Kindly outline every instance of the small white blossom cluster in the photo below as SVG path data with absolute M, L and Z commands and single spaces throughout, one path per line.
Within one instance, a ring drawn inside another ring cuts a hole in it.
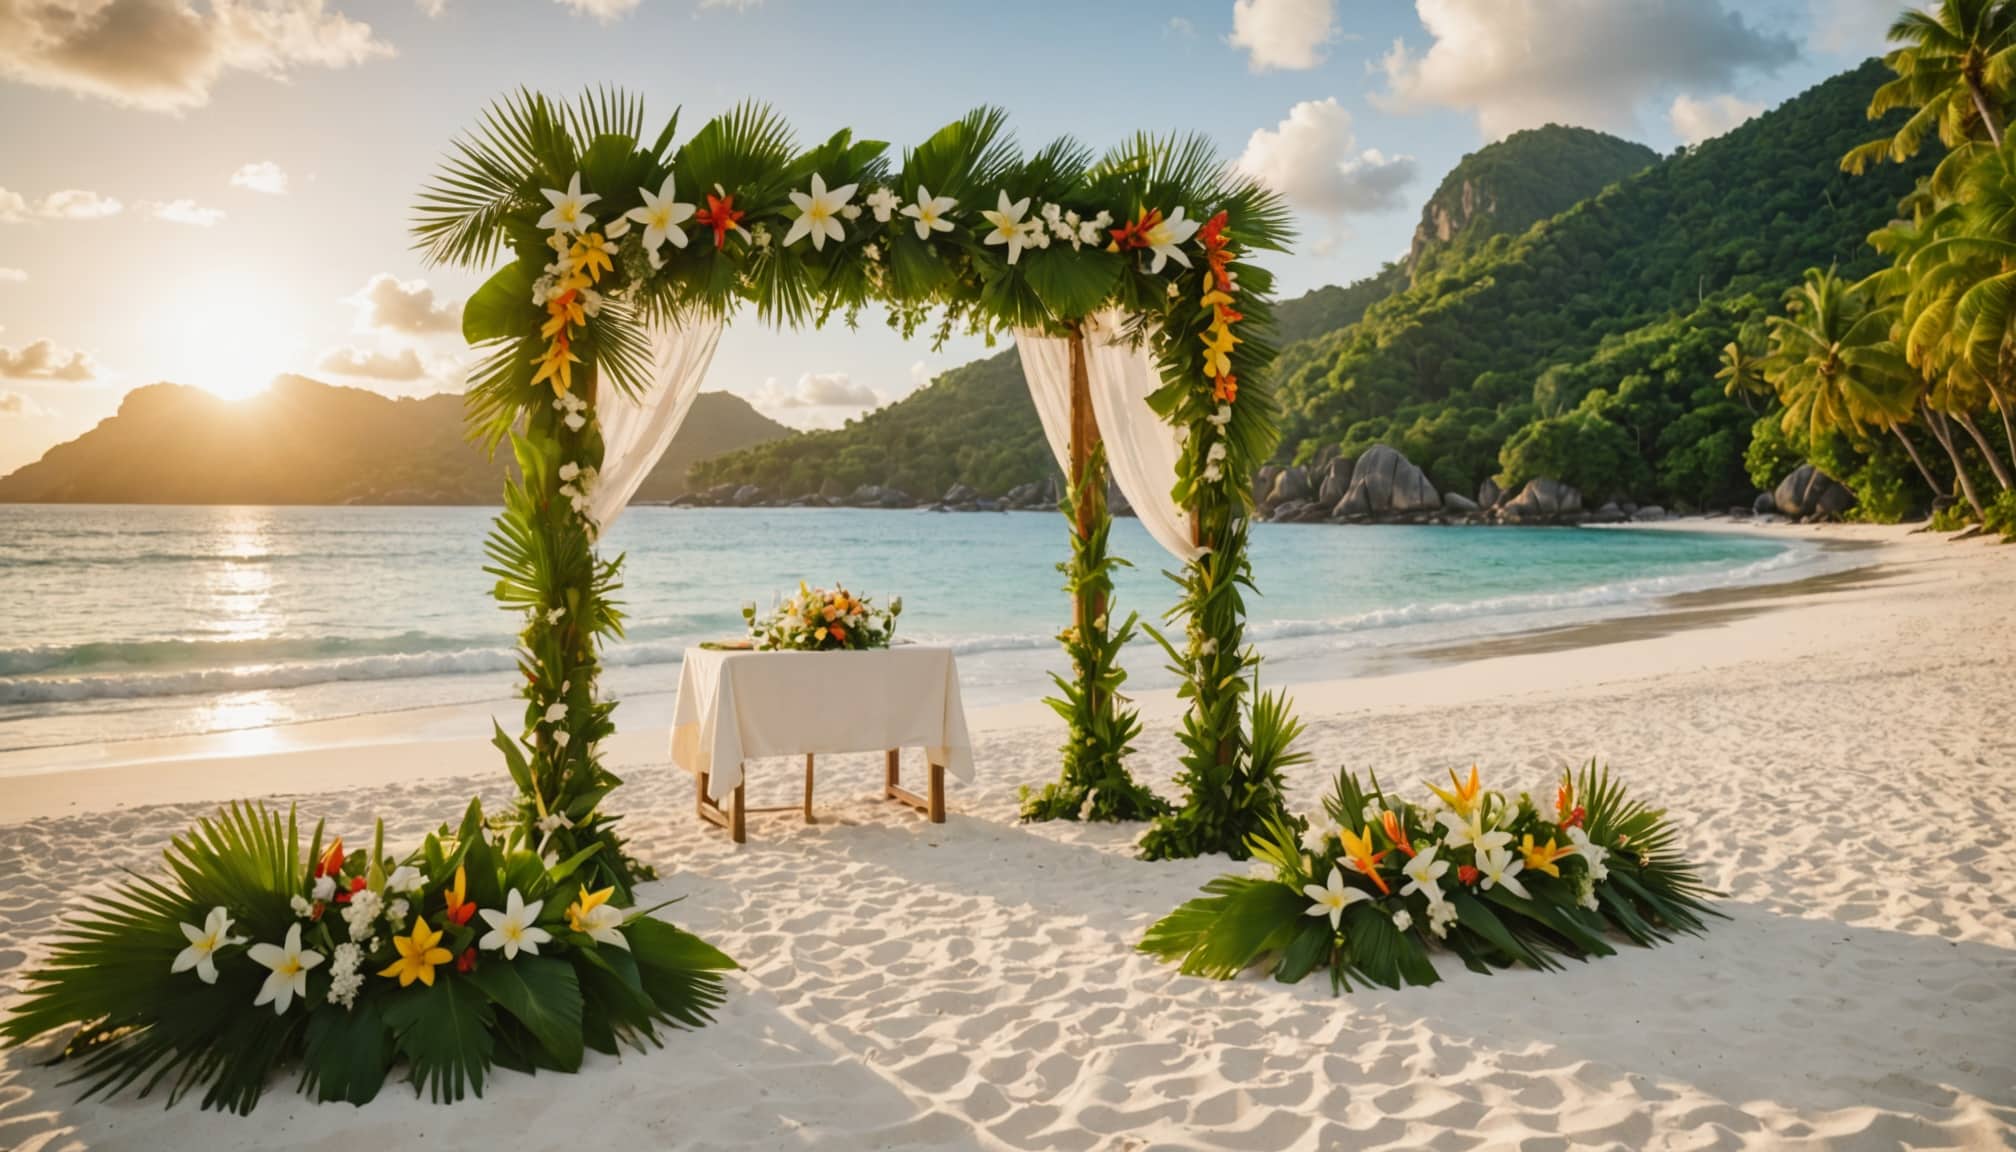
M 767 226 L 759 223 L 753 226 L 749 233 L 751 246 L 758 252 L 767 252 L 773 240 L 773 235 Z
M 576 514 L 588 518 L 591 502 L 591 489 L 600 476 L 594 467 L 583 467 L 572 461 L 562 465 L 557 474 L 563 485 L 557 490 L 559 495 L 567 499 Z
M 296 917 L 302 919 L 310 919 L 313 914 L 313 905 L 304 897 L 297 894 L 290 899 L 290 907 Z
M 1428 907 L 1428 928 L 1437 939 L 1446 938 L 1449 927 L 1457 921 L 1457 913 L 1454 904 L 1445 900 L 1431 901 Z
M 385 909 L 381 895 L 368 887 L 356 891 L 352 896 L 350 903 L 343 907 L 342 915 L 351 941 L 363 941 L 371 938 L 377 921 Z
M 1223 463 L 1227 455 L 1227 449 L 1222 441 L 1214 441 L 1206 452 L 1206 466 L 1202 475 L 1207 482 L 1218 482 L 1224 478 Z
M 1086 245 L 1097 246 L 1104 232 L 1112 223 L 1112 214 L 1103 210 L 1090 219 L 1083 218 L 1074 210 L 1063 210 L 1059 204 L 1045 203 L 1040 211 L 1041 222 L 1031 221 L 1036 233 L 1048 232 L 1040 240 L 1032 238 L 1028 246 L 1047 247 L 1051 237 L 1067 242 L 1075 251 Z
M 878 187 L 869 192 L 864 199 L 872 213 L 876 222 L 886 224 L 890 222 L 900 202 L 899 198 L 892 188 Z
M 343 943 L 335 947 L 331 969 L 331 982 L 327 996 L 329 1001 L 340 1005 L 346 1009 L 351 1009 L 363 985 L 363 975 L 360 969 L 364 953 L 356 943 Z
M 554 401 L 555 410 L 565 413 L 563 421 L 570 430 L 578 432 L 585 426 L 587 402 L 569 391 L 559 394 Z

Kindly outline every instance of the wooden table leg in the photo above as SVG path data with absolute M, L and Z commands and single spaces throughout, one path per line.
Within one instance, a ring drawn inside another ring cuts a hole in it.
M 805 761 L 805 786 L 803 810 L 804 822 L 809 825 L 815 823 L 813 812 L 814 770 L 814 755 L 807 753 Z
M 892 790 L 900 784 L 900 749 L 890 749 L 886 752 L 885 771 L 885 796 L 893 794 Z
M 901 786 L 899 750 L 890 750 L 887 754 L 885 777 L 885 797 L 905 804 L 925 813 L 932 823 L 945 823 L 944 780 L 944 768 L 938 765 L 929 765 L 928 795 L 922 796 Z
M 931 764 L 929 770 L 928 814 L 930 822 L 941 825 L 945 821 L 944 768 L 936 764 Z
M 745 784 L 738 782 L 732 796 L 730 817 L 731 821 L 731 839 L 738 845 L 746 843 L 745 810 Z
M 696 790 L 696 815 L 704 821 L 708 819 L 708 790 L 710 779 L 710 773 L 700 771 L 697 775 Z

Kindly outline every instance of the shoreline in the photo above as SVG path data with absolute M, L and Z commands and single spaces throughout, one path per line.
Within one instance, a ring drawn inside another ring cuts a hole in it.
M 218 799 L 257 794 L 276 780 L 341 777 L 361 787 L 480 774 L 495 752 L 480 732 L 492 716 L 507 724 L 523 705 L 513 697 L 497 697 L 261 727 L 0 752 L 0 782 L 10 799 L 0 811 L 0 825 L 110 807 L 124 808 L 189 799 L 189 789 Z M 1806 577 L 1666 594 L 1650 602 L 1658 607 L 1571 624 L 1532 628 L 1450 642 L 1366 653 L 1354 673 L 1286 680 L 1275 663 L 1262 663 L 1265 684 L 1327 699 L 1360 694 L 1379 682 L 1511 657 L 1567 653 L 1732 624 L 1802 599 L 1869 586 L 1886 549 L 1895 548 L 1903 527 L 1753 525 L 1743 533 L 1776 538 L 1812 532 L 1828 551 L 1870 554 L 1870 564 Z M 633 718 L 604 746 L 610 764 L 669 763 L 659 711 L 670 717 L 670 690 L 626 698 Z M 1054 717 L 1039 696 L 967 710 L 975 733 L 1048 724 Z M 1158 688 L 1129 694 L 1144 719 L 1181 714 L 1174 689 Z M 1604 527 L 1603 531 L 1699 531 L 1698 522 L 1682 520 L 1657 524 Z

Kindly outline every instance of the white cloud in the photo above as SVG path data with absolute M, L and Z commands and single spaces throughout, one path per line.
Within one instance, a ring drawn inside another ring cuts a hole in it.
M 1199 35 L 1193 22 L 1187 18 L 1179 15 L 1170 18 L 1165 27 L 1167 34 L 1176 36 L 1185 39 L 1194 39 Z
M 761 389 L 750 398 L 754 406 L 788 423 L 803 427 L 839 426 L 846 418 L 885 404 L 887 399 L 869 386 L 855 383 L 846 372 L 803 373 L 791 387 L 782 387 L 774 377 L 766 379 Z
M 31 398 L 21 393 L 9 391 L 0 391 L 0 417 L 33 417 L 43 415 L 46 410 Z
M 1271 69 L 1306 70 L 1318 66 L 1324 59 L 1323 49 L 1336 35 L 1334 0 L 1235 0 L 1233 10 L 1233 32 L 1229 42 L 1248 51 L 1250 67 L 1257 72 Z
M 0 267 L 0 282 L 7 282 L 18 283 L 27 281 L 29 277 L 25 270 L 9 267 Z
M 81 220 L 100 219 L 119 214 L 125 208 L 119 200 L 93 191 L 78 189 L 67 189 L 48 194 L 34 208 L 34 215 L 50 219 Z M 13 202 L 18 203 L 20 198 L 15 197 Z
M 418 379 L 425 375 L 425 369 L 415 349 L 408 347 L 392 353 L 369 350 L 345 348 L 332 350 L 320 361 L 320 369 L 347 376 L 392 381 L 409 381 Z
M 141 206 L 152 218 L 171 223 L 208 228 L 225 218 L 224 210 L 200 206 L 190 199 L 178 199 L 170 202 L 144 202 Z
M 271 161 L 260 161 L 245 164 L 235 171 L 228 180 L 231 186 L 271 195 L 284 195 L 288 190 L 288 175 L 278 164 Z
M 375 37 L 369 25 L 330 10 L 325 0 L 270 0 L 256 4 L 217 0 L 201 11 L 185 0 L 0 0 L 0 74 L 27 84 L 99 97 L 124 105 L 170 112 L 206 104 L 214 85 L 228 72 L 248 72 L 280 80 L 299 67 L 343 68 L 393 54 L 393 48 Z
M 1376 149 L 1358 150 L 1351 113 L 1333 98 L 1296 104 L 1275 128 L 1254 130 L 1236 165 L 1282 195 L 1299 209 L 1333 219 L 1344 215 L 1385 211 L 1404 206 L 1400 191 L 1416 176 L 1416 161 L 1405 155 L 1389 156 Z
M 579 13 L 591 16 L 604 23 L 612 22 L 628 14 L 639 6 L 640 0 L 557 0 L 561 5 Z
M 1419 56 L 1398 41 L 1380 63 L 1388 88 L 1374 100 L 1393 111 L 1440 107 L 1473 111 L 1486 138 L 1497 139 L 1520 129 L 1554 122 L 1628 133 L 1638 128 L 1640 106 L 1674 90 L 1726 89 L 1740 72 L 1769 72 L 1798 54 L 1798 45 L 1787 37 L 1767 32 L 1721 0 L 1465 0 L 1415 0 L 1418 14 L 1433 43 Z
M 1675 98 L 1667 116 L 1674 131 L 1682 140 L 1691 145 L 1722 135 L 1763 111 L 1763 104 L 1738 99 L 1729 93 L 1700 99 L 1682 94 Z
M 0 377 L 21 380 L 56 380 L 74 382 L 90 381 L 95 377 L 95 367 L 87 354 L 82 352 L 65 352 L 57 348 L 52 341 L 45 338 L 36 340 L 17 350 L 0 345 Z
M 0 187 L 0 223 L 20 223 L 26 220 L 31 213 L 31 209 L 25 198 L 19 193 Z
M 1904 11 L 1898 0 L 1808 0 L 1810 40 L 1814 47 L 1825 52 L 1859 57 L 1882 54 L 1888 50 L 1887 33 L 1890 25 Z
M 460 326 L 461 305 L 457 302 L 438 299 L 433 289 L 423 280 L 402 281 L 390 274 L 381 273 L 373 277 L 349 302 L 359 309 L 358 326 L 361 331 L 379 330 L 418 334 L 457 332 Z

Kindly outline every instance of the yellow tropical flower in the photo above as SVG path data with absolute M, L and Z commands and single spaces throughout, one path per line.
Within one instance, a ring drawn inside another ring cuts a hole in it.
M 556 341 L 541 359 L 534 362 L 541 366 L 532 381 L 533 386 L 545 381 L 550 381 L 556 395 L 566 394 L 571 388 L 571 366 L 581 362 L 565 342 Z
M 571 327 L 585 326 L 586 316 L 578 291 L 571 290 L 555 296 L 547 302 L 549 318 L 541 330 L 542 337 L 549 339 Z
M 614 892 L 613 886 L 592 893 L 583 885 L 577 900 L 569 905 L 565 912 L 571 929 L 577 932 L 584 932 L 591 913 L 610 899 Z
M 1444 791 L 1432 784 L 1428 785 L 1429 789 L 1460 816 L 1468 817 L 1479 803 L 1481 796 L 1481 787 L 1477 768 L 1474 763 L 1467 782 L 1459 781 L 1453 769 L 1449 772 L 1454 792 Z
M 613 271 L 613 249 L 601 233 L 585 232 L 575 243 L 569 254 L 574 268 L 578 273 L 585 274 L 593 284 L 602 271 Z
M 1532 834 L 1527 832 L 1522 839 L 1521 852 L 1527 867 L 1558 878 L 1560 874 L 1554 861 L 1572 854 L 1577 850 L 1572 846 L 1560 846 L 1550 837 L 1545 845 L 1537 845 Z
M 443 934 L 429 927 L 424 919 L 416 916 L 411 934 L 407 936 L 394 936 L 393 942 L 399 953 L 399 959 L 378 973 L 384 977 L 396 977 L 402 987 L 410 986 L 415 980 L 431 987 L 434 981 L 434 967 L 452 962 L 452 954 L 446 949 L 438 946 Z

